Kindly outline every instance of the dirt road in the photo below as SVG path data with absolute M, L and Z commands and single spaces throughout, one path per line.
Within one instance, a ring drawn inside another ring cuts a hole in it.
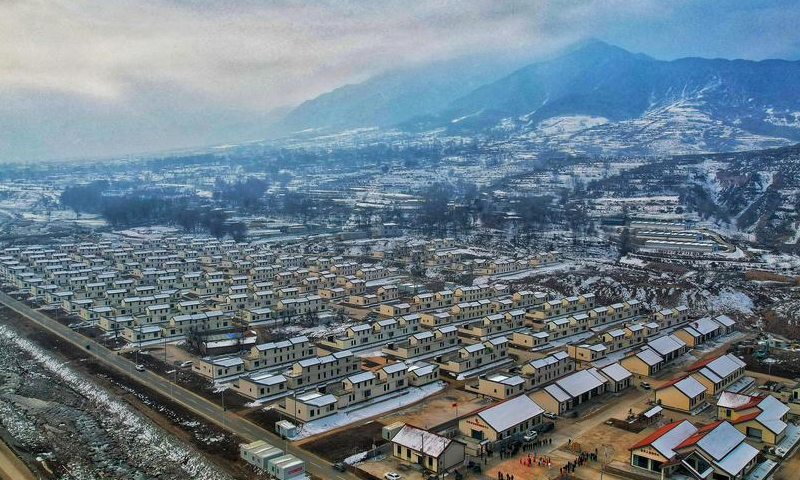
M 0 441 L 0 477 L 4 480 L 37 480 L 33 473 L 29 470 L 10 448 L 2 441 Z

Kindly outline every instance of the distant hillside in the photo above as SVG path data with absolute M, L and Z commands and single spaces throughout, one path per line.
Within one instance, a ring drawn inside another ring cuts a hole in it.
M 487 83 L 502 77 L 526 62 L 513 56 L 502 56 L 495 57 L 477 57 L 457 59 L 403 70 L 396 70 L 372 78 L 358 84 L 346 85 L 307 101 L 290 112 L 275 128 L 283 134 L 308 130 L 334 131 L 360 127 L 384 127 L 400 123 L 417 116 L 438 112 L 454 100 Z
M 524 144 L 532 151 L 553 151 L 577 154 L 662 154 L 734 151 L 780 147 L 800 141 L 800 63 L 780 60 L 753 61 L 693 58 L 661 61 L 595 40 L 554 59 L 531 64 L 477 86 L 473 85 L 490 76 L 491 68 L 432 67 L 412 72 L 387 74 L 356 86 L 347 86 L 303 104 L 287 116 L 285 123 L 298 129 L 321 128 L 331 131 L 377 126 L 407 132 L 434 132 L 438 135 L 483 135 Z

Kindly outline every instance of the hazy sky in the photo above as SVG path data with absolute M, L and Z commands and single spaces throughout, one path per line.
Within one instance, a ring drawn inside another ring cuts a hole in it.
M 123 154 L 258 138 L 273 108 L 292 105 L 346 83 L 354 83 L 386 70 L 464 55 L 502 50 L 526 51 L 533 55 L 550 53 L 582 38 L 593 37 L 662 59 L 691 56 L 761 59 L 770 57 L 800 59 L 800 2 L 793 0 L 541 0 L 510 1 L 496 0 L 251 1 L 197 0 L 0 0 L 0 161 L 24 161 Z

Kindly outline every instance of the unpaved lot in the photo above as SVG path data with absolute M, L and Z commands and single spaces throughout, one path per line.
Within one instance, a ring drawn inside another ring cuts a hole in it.
M 402 422 L 429 429 L 447 422 L 492 403 L 491 399 L 483 399 L 472 393 L 448 387 L 442 391 L 408 408 L 393 413 L 381 419 L 387 425 L 396 422 Z

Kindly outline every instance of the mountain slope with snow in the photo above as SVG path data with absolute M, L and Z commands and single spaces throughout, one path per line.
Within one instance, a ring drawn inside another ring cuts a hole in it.
M 552 60 L 529 64 L 503 77 L 466 91 L 462 81 L 456 89 L 446 87 L 448 74 L 435 68 L 414 73 L 413 89 L 395 86 L 403 77 L 385 77 L 350 90 L 348 99 L 336 100 L 344 94 L 338 91 L 311 102 L 313 115 L 328 133 L 365 126 L 380 127 L 369 134 L 373 137 L 383 132 L 424 137 L 474 137 L 522 145 L 533 152 L 554 152 L 572 154 L 669 154 L 738 151 L 786 146 L 800 141 L 800 63 L 780 60 L 753 61 L 692 58 L 663 61 L 594 40 Z M 432 75 L 432 81 L 426 86 L 425 75 Z M 289 116 L 302 116 L 302 108 Z M 473 83 L 480 78 L 471 76 Z

